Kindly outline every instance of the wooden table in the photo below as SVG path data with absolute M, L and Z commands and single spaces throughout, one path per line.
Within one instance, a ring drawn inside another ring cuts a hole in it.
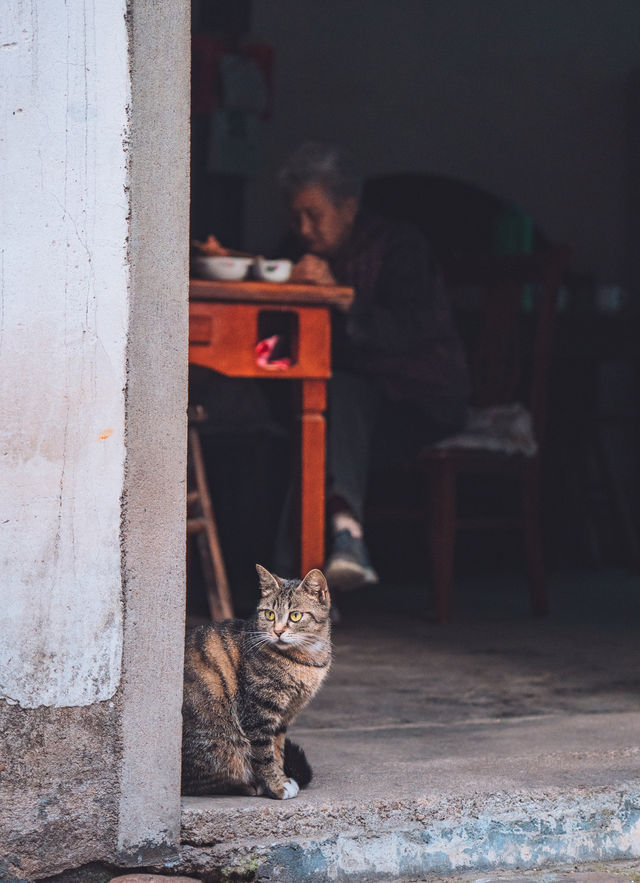
M 330 375 L 330 307 L 348 307 L 353 298 L 353 289 L 348 287 L 267 283 L 254 281 L 222 282 L 194 279 L 190 283 L 189 330 L 189 361 L 229 376 L 298 381 L 297 407 L 299 424 L 299 450 L 296 474 L 299 490 L 300 576 L 315 567 L 322 567 L 324 562 L 325 490 L 325 438 L 326 382 Z M 257 366 L 255 353 L 256 343 L 274 333 L 280 333 L 288 339 L 291 365 L 282 371 Z

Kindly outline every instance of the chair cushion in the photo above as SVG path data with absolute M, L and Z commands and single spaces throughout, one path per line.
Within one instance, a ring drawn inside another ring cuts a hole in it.
M 519 454 L 531 457 L 537 453 L 538 446 L 534 436 L 531 415 L 522 404 L 516 402 L 511 404 L 481 408 L 470 408 L 466 426 L 461 432 L 437 443 L 434 447 L 441 449 L 474 449 L 509 454 Z

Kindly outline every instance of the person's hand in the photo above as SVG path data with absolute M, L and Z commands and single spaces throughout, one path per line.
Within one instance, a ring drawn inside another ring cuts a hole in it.
M 304 282 L 308 282 L 320 285 L 336 285 L 336 281 L 330 269 L 327 261 L 315 255 L 310 254 L 306 254 L 293 266 L 290 278 L 291 281 Z

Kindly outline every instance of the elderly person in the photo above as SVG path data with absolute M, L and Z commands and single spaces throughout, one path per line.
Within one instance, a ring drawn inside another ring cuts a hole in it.
M 363 537 L 363 518 L 370 464 L 401 462 L 424 446 L 461 430 L 466 416 L 468 384 L 463 352 L 432 253 L 421 233 L 410 225 L 370 215 L 359 208 L 360 180 L 347 153 L 333 146 L 307 142 L 294 152 L 280 170 L 279 181 L 286 197 L 298 249 L 292 278 L 323 284 L 353 285 L 356 295 L 347 313 L 335 311 L 332 320 L 332 368 L 328 402 L 328 513 L 332 542 L 325 572 L 331 587 L 344 590 L 378 582 Z

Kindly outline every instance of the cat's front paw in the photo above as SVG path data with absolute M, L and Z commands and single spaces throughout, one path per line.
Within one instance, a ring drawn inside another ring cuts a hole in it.
M 296 797 L 299 792 L 299 788 L 298 784 L 295 779 L 289 778 L 283 784 L 283 793 L 280 799 L 287 799 Z
M 292 778 L 278 780 L 278 784 L 274 783 L 270 785 L 265 784 L 264 794 L 273 799 L 283 800 L 296 797 L 300 791 L 299 786 L 296 780 Z

